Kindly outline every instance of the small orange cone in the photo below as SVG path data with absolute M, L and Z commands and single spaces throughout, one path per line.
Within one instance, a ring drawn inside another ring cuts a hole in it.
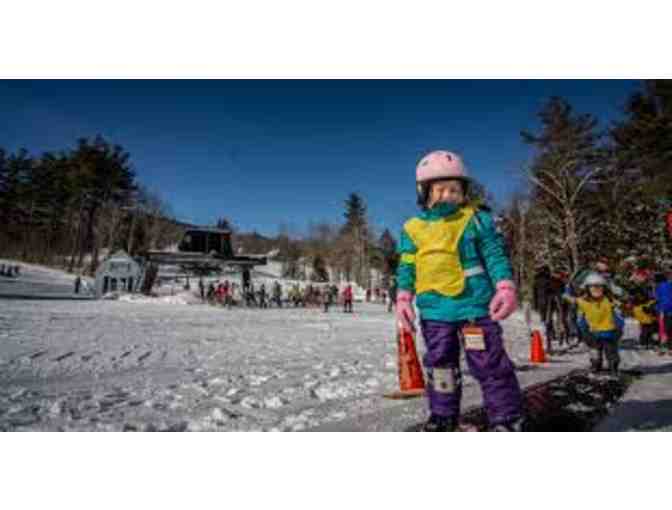
M 545 353 L 541 333 L 537 330 L 533 330 L 531 337 L 531 342 L 530 361 L 533 363 L 544 363 L 547 361 Z
M 412 398 L 422 396 L 425 390 L 425 386 L 423 374 L 417 355 L 413 333 L 404 330 L 400 328 L 398 331 L 398 356 L 399 382 L 400 390 L 395 392 L 390 393 L 383 395 L 387 398 L 395 399 Z

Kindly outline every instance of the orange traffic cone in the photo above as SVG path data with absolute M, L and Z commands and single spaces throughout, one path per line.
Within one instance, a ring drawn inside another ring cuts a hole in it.
M 400 329 L 398 332 L 398 356 L 399 382 L 400 390 L 395 392 L 390 393 L 383 395 L 387 398 L 397 399 L 418 397 L 424 395 L 425 387 L 423 373 L 417 355 L 413 333 Z
M 534 330 L 531 336 L 531 340 L 530 361 L 534 363 L 543 363 L 547 361 L 545 353 L 541 334 L 538 330 Z

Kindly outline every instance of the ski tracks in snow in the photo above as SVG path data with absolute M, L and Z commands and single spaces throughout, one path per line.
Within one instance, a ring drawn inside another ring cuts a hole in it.
M 5 300 L 0 318 L 0 430 L 302 430 L 374 413 L 383 406 L 404 406 L 404 403 L 383 402 L 379 395 L 397 387 L 397 350 L 393 317 L 381 305 L 357 303 L 354 314 L 344 314 L 336 308 L 326 314 L 320 309 L 225 309 L 204 305 L 155 304 L 150 302 Z M 587 354 L 569 353 L 547 366 L 519 373 L 524 381 L 536 381 L 587 363 Z M 517 364 L 524 364 L 529 352 L 529 338 L 523 318 L 515 316 L 503 324 Z M 423 356 L 424 346 L 420 337 L 417 342 L 418 355 Z M 465 384 L 470 386 L 476 383 L 466 376 Z
M 365 314 L 324 313 L 318 309 L 250 310 L 224 310 L 207 306 L 161 305 L 115 302 L 7 301 L 8 313 L 3 315 L 3 342 L 0 348 L 0 430 L 301 430 L 329 420 L 341 419 L 355 410 L 372 406 L 384 379 L 394 378 L 396 371 L 386 374 L 380 357 L 391 334 L 381 335 L 390 325 L 390 318 L 378 306 L 368 305 Z

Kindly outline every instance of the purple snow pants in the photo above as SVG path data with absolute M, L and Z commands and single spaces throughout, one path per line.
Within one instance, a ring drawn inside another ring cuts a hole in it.
M 475 320 L 475 324 L 484 330 L 485 350 L 465 350 L 467 362 L 470 372 L 480 384 L 489 421 L 491 425 L 507 422 L 522 415 L 522 399 L 520 387 L 512 364 L 503 347 L 502 330 L 500 324 L 487 317 Z M 460 356 L 461 330 L 467 321 L 453 322 L 422 320 L 421 325 L 427 351 L 423 360 L 427 381 L 427 392 L 431 414 L 448 417 L 458 417 L 460 413 L 460 404 L 462 389 L 462 379 L 459 360 Z

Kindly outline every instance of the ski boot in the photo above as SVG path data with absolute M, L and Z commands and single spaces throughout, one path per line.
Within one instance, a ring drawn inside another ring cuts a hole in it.
M 526 421 L 524 417 L 520 417 L 504 422 L 495 424 L 490 427 L 489 431 L 494 432 L 524 432 L 526 427 Z
M 457 428 L 457 419 L 452 417 L 447 417 L 431 414 L 427 422 L 423 425 L 422 432 L 454 432 Z

